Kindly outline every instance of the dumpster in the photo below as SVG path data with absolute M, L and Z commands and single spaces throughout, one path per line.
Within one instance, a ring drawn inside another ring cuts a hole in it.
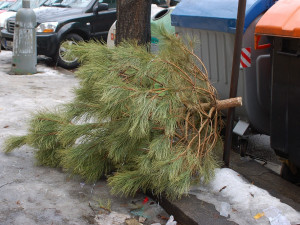
M 181 1 L 176 7 L 171 14 L 171 21 L 175 29 L 176 34 L 182 37 L 185 42 L 191 39 L 195 42 L 194 52 L 201 58 L 208 71 L 209 78 L 217 90 L 220 99 L 225 99 L 229 97 L 230 84 L 235 35 L 237 15 L 238 0 L 190 0 L 188 1 Z M 236 108 L 236 120 L 244 123 L 238 123 L 233 131 L 240 135 L 244 135 L 245 131 L 250 127 L 254 131 L 265 134 L 270 134 L 271 75 L 270 50 L 269 48 L 254 50 L 254 33 L 256 24 L 264 13 L 274 4 L 274 0 L 247 0 L 242 50 L 241 68 L 239 76 L 238 93 L 243 99 L 243 106 Z M 261 41 L 267 42 L 267 37 L 262 37 Z M 238 125 L 242 126 L 236 129 Z
M 255 34 L 258 41 L 260 36 L 266 36 L 270 39 L 272 56 L 271 58 L 272 66 L 271 101 L 271 120 L 270 129 L 271 147 L 275 150 L 277 154 L 289 159 L 296 167 L 300 168 L 300 140 L 299 136 L 300 122 L 300 107 L 299 103 L 300 95 L 300 0 L 280 0 L 271 8 L 263 16 L 256 26 Z M 255 47 L 260 48 L 261 44 L 257 42 Z

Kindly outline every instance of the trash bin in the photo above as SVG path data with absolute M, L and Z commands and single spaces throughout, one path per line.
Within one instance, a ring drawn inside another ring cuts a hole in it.
M 300 97 L 300 25 L 299 21 L 300 9 L 300 1 L 280 0 L 268 11 L 264 15 L 258 23 L 255 32 L 257 37 L 262 36 L 268 36 L 271 41 L 272 55 L 272 60 L 271 109 L 271 130 L 270 134 L 271 140 L 271 147 L 275 150 L 277 154 L 289 159 L 294 165 L 300 168 L 300 140 L 299 136 L 300 122 L 300 107 L 299 103 Z
M 176 7 L 171 14 L 171 21 L 173 26 L 175 26 L 175 32 L 187 42 L 190 39 L 195 40 L 194 51 L 202 60 L 208 71 L 209 79 L 217 90 L 220 99 L 225 99 L 229 97 L 230 84 L 235 35 L 238 4 L 238 0 L 190 0 L 188 1 L 181 1 Z M 238 88 L 238 96 L 243 97 L 243 106 L 236 108 L 236 120 L 241 120 L 251 125 L 260 133 L 269 134 L 270 130 L 270 113 L 271 91 L 271 76 L 270 49 L 254 50 L 254 34 L 255 26 L 262 15 L 274 4 L 274 0 L 247 0 L 243 41 L 243 46 Z M 240 133 L 237 128 L 238 134 L 243 135 L 244 129 Z M 266 41 L 265 36 L 261 41 Z
M 157 52 L 159 49 L 159 40 L 161 40 L 161 36 L 159 30 L 160 32 L 160 27 L 162 26 L 170 33 L 175 34 L 175 29 L 172 25 L 171 27 L 171 19 L 170 15 L 174 7 L 172 7 L 170 8 L 160 9 L 160 11 L 152 16 L 151 19 L 151 52 Z

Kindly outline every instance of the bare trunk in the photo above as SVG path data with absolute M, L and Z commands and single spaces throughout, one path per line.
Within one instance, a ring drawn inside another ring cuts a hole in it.
M 236 98 L 231 98 L 223 100 L 218 100 L 217 103 L 217 109 L 221 110 L 223 109 L 235 107 L 242 106 L 242 98 L 240 97 L 234 97 Z
M 117 13 L 116 36 L 116 44 L 118 44 L 124 40 L 137 40 L 139 44 L 145 44 L 150 42 L 151 38 L 150 22 L 151 10 L 151 0 L 117 0 Z
M 216 108 L 219 110 L 221 110 L 223 109 L 235 107 L 242 106 L 242 99 L 241 97 L 237 97 L 235 98 L 231 98 L 223 100 L 217 100 L 216 104 Z M 210 103 L 204 103 L 200 105 L 204 108 L 208 108 L 212 107 Z

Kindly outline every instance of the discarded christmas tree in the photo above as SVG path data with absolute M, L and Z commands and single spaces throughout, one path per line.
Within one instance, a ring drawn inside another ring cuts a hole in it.
M 82 64 L 77 74 L 81 81 L 81 85 L 76 91 L 76 97 L 72 103 L 68 104 L 53 112 L 45 112 L 37 113 L 31 121 L 28 135 L 21 137 L 12 137 L 6 141 L 6 153 L 25 144 L 33 146 L 36 150 L 37 159 L 40 164 L 48 166 L 61 167 L 72 174 L 78 174 L 88 181 L 94 182 L 104 175 L 109 175 L 108 180 L 114 194 L 134 195 L 138 190 L 149 191 L 157 195 L 164 194 L 169 198 L 178 198 L 188 192 L 190 185 L 202 178 L 207 182 L 213 175 L 214 168 L 218 166 L 218 155 L 223 145 L 219 134 L 222 124 L 218 109 L 232 106 L 217 101 L 215 90 L 208 80 L 207 73 L 202 62 L 193 52 L 191 46 L 184 45 L 181 40 L 162 31 L 164 39 L 159 52 L 155 54 L 148 53 L 146 46 L 139 46 L 135 43 L 123 42 L 118 47 L 111 49 L 97 42 L 81 43 L 72 47 L 72 54 L 79 56 Z

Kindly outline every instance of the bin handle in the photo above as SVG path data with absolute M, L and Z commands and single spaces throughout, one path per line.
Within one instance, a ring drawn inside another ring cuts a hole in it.
M 270 43 L 266 44 L 259 45 L 259 42 L 261 38 L 261 35 L 255 35 L 254 40 L 254 46 L 256 50 L 261 49 L 265 49 L 270 47 L 271 45 Z
M 279 54 L 289 56 L 295 57 L 299 57 L 300 55 L 300 53 L 295 53 L 297 54 L 290 53 L 279 51 L 276 52 Z

